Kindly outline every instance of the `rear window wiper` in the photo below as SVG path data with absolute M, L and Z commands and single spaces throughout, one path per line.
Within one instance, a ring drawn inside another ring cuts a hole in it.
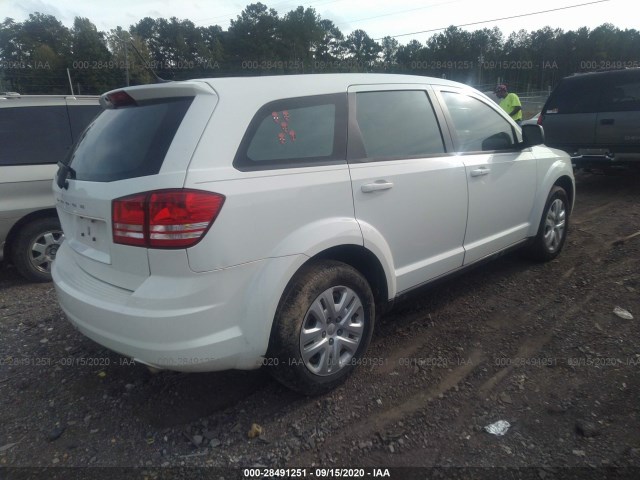
M 56 183 L 60 189 L 68 189 L 68 178 L 75 179 L 76 177 L 76 173 L 74 169 L 70 166 L 66 164 L 61 163 L 56 176 Z

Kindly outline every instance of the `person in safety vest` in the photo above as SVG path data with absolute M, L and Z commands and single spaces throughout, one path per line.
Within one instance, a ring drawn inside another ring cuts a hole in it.
M 496 87 L 495 94 L 500 100 L 500 107 L 515 120 L 518 125 L 520 125 L 523 117 L 521 103 L 519 97 L 514 93 L 509 93 L 506 85 L 501 84 Z

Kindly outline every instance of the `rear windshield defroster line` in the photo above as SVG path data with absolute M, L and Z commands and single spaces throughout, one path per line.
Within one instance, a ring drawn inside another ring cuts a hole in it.
M 193 97 L 178 97 L 145 102 L 126 108 L 104 110 L 87 129 L 70 156 L 68 164 L 74 169 L 76 181 L 109 182 L 157 174 L 160 170 L 166 154 L 181 123 L 193 100 Z

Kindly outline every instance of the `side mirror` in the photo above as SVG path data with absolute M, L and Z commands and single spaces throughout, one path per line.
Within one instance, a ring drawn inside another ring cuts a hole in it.
M 511 136 L 505 132 L 500 132 L 487 138 L 482 141 L 482 151 L 502 150 L 505 149 L 513 148 L 513 141 Z
M 529 124 L 525 125 L 522 125 L 523 146 L 524 148 L 533 146 L 538 145 L 544 144 L 544 131 L 541 125 L 534 124 Z

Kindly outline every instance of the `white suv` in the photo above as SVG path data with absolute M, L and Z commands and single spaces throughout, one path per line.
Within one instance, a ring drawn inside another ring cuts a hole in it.
M 535 259 L 552 260 L 563 247 L 574 196 L 574 180 L 568 155 L 541 145 L 542 131 L 536 124 L 522 130 L 487 97 L 463 84 L 425 77 L 369 74 L 338 74 L 209 79 L 127 88 L 102 95 L 104 111 L 90 127 L 66 164 L 61 166 L 53 190 L 66 239 L 54 264 L 53 277 L 61 305 L 70 320 L 86 335 L 106 347 L 154 368 L 190 371 L 257 368 L 267 364 L 279 380 L 302 393 L 317 394 L 335 387 L 363 360 L 374 326 L 375 314 L 400 294 L 517 246 L 526 246 Z

